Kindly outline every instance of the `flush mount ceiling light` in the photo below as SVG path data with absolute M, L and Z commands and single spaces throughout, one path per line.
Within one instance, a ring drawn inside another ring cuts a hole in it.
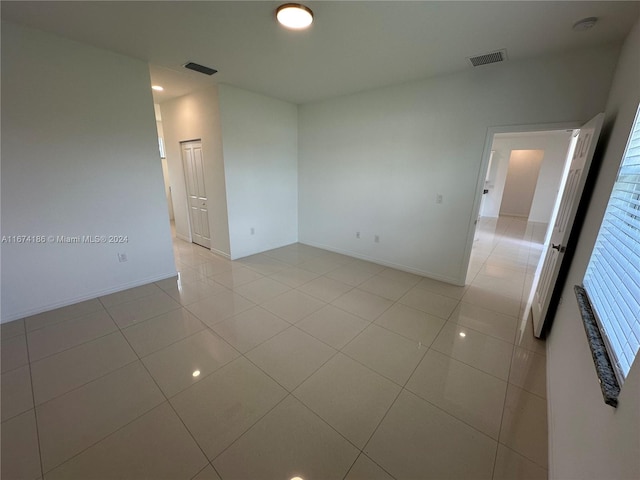
M 311 9 L 303 5 L 295 3 L 287 3 L 287 4 L 280 5 L 276 11 L 276 17 L 279 23 L 288 28 L 297 30 L 309 27 L 313 21 L 313 13 Z
M 572 28 L 576 31 L 583 31 L 591 29 L 596 23 L 599 19 L 596 17 L 590 17 L 580 20 L 574 24 Z
M 153 85 L 152 88 L 153 90 L 158 91 L 162 91 L 165 89 L 161 86 L 157 85 Z

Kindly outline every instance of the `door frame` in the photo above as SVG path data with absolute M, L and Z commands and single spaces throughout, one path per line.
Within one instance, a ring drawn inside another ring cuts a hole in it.
M 178 149 L 176 158 L 179 158 L 179 162 L 180 168 L 175 171 L 175 176 L 174 180 L 175 184 L 178 189 L 183 188 L 185 197 L 187 196 L 187 180 L 185 175 L 182 157 L 182 144 L 194 141 L 203 141 L 199 138 L 191 138 L 193 139 L 179 140 L 177 141 Z M 189 243 L 193 243 L 191 233 L 191 221 L 187 202 L 184 210 L 186 217 L 186 226 L 187 228 L 186 235 L 179 232 L 177 226 L 175 234 L 177 238 Z M 178 224 L 179 220 L 175 217 L 177 216 L 181 218 L 180 212 L 184 209 L 176 207 L 176 201 L 175 192 L 171 191 L 171 195 L 172 199 L 175 223 Z M 165 143 L 165 147 L 167 154 L 167 160 L 170 167 L 178 164 L 174 164 L 173 155 L 170 151 L 168 143 Z M 181 194 L 177 196 L 181 198 Z
M 580 171 L 576 191 L 570 195 L 570 203 L 563 203 L 566 195 L 570 192 L 570 188 L 565 184 L 560 197 L 557 201 L 558 211 L 558 219 L 553 227 L 550 224 L 547 236 L 549 240 L 537 266 L 535 279 L 528 299 L 527 312 L 534 306 L 540 279 L 548 260 L 555 257 L 552 269 L 552 280 L 546 288 L 543 306 L 538 313 L 531 312 L 534 334 L 537 338 L 545 338 L 549 330 L 560 299 L 560 293 L 561 287 L 564 283 L 575 252 L 575 243 L 583 224 L 583 216 L 580 212 L 591 196 L 589 186 L 594 176 L 592 169 L 604 122 L 605 115 L 602 111 L 584 124 L 579 130 L 575 145 L 575 149 L 568 162 L 566 170 L 569 175 L 576 159 L 576 152 L 580 149 L 579 158 L 584 159 Z M 555 237 L 559 244 L 554 246 L 553 242 L 557 224 L 562 224 L 562 214 L 569 212 L 564 226 L 569 227 L 559 231 L 561 238 Z M 562 206 L 569 205 L 569 209 L 562 212 Z M 557 255 L 552 254 L 552 249 L 558 250 Z M 587 147 L 585 152 L 584 146 L 585 142 Z
M 194 138 L 187 140 L 181 140 L 177 143 L 179 144 L 180 159 L 182 178 L 184 184 L 184 188 L 185 194 L 187 198 L 186 203 L 186 217 L 188 228 L 188 238 L 180 238 L 184 236 L 177 234 L 178 238 L 186 241 L 189 243 L 194 244 L 192 230 L 192 224 L 191 215 L 188 196 L 189 196 L 188 189 L 186 174 L 184 166 L 184 160 L 182 154 L 182 148 L 183 144 L 187 143 L 196 142 L 202 142 L 202 138 Z M 174 216 L 175 214 L 175 205 L 174 207 Z M 195 244 L 196 245 L 200 246 L 199 244 Z
M 466 280 L 477 226 L 477 221 L 480 209 L 485 178 L 486 178 L 494 137 L 496 134 L 505 133 L 526 133 L 540 131 L 567 130 L 573 130 L 578 129 L 585 123 L 581 122 L 576 121 L 572 122 L 564 122 L 554 123 L 493 126 L 487 128 L 481 162 L 476 183 L 474 201 L 468 227 L 467 242 L 464 254 L 464 258 L 460 275 L 462 279 L 462 285 L 466 284 Z

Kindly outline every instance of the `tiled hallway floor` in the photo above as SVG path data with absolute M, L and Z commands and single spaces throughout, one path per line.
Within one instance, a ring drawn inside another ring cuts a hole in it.
M 512 217 L 482 221 L 474 248 L 467 287 L 457 287 L 301 244 L 296 244 L 232 262 L 176 238 L 174 245 L 180 281 L 169 279 L 2 325 L 2 479 L 225 479 L 314 480 L 341 479 L 435 479 L 546 478 L 547 444 L 544 346 L 520 320 L 540 249 L 540 227 Z

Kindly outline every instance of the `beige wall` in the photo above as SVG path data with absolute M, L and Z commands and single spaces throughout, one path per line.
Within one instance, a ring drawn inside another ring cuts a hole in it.
M 498 216 L 507 173 L 509 157 L 512 150 L 544 150 L 544 155 L 528 220 L 534 222 L 549 223 L 565 167 L 568 148 L 571 142 L 572 132 L 564 130 L 559 131 L 534 132 L 515 134 L 496 134 L 493 140 L 492 149 L 494 153 L 490 171 L 488 173 L 488 182 L 484 185 L 490 192 L 483 197 L 483 205 L 480 216 L 494 217 Z
M 500 214 L 528 218 L 530 212 L 543 159 L 545 154 L 544 150 L 512 150 L 510 156 L 505 186 L 500 209 Z

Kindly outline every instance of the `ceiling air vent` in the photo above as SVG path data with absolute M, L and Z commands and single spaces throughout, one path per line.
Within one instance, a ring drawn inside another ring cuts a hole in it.
M 484 54 L 471 57 L 468 57 L 469 60 L 474 67 L 499 62 L 505 61 L 507 58 L 506 48 L 501 50 L 492 52 Z
M 184 65 L 184 67 L 188 69 L 196 71 L 207 75 L 211 75 L 216 74 L 217 70 L 196 63 L 190 62 Z

